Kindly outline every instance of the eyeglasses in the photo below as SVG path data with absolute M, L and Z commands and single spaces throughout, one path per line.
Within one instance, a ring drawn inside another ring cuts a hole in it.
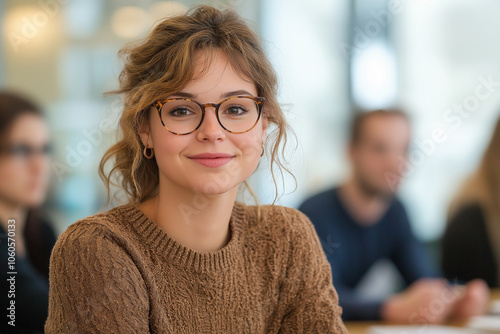
M 53 149 L 51 145 L 47 144 L 40 147 L 30 146 L 32 145 L 25 144 L 19 143 L 21 144 L 13 144 L 1 150 L 2 151 L 18 159 L 24 159 L 22 160 L 28 159 L 37 154 L 40 154 L 44 156 L 49 156 L 53 154 Z
M 260 118 L 265 97 L 241 96 L 234 96 L 225 99 L 218 103 L 209 103 L 203 104 L 188 98 L 173 98 L 161 101 L 156 101 L 152 106 L 158 110 L 161 121 L 164 127 L 170 132 L 176 135 L 186 135 L 191 133 L 199 128 L 204 118 L 207 106 L 215 108 L 217 119 L 222 128 L 231 133 L 239 134 L 247 132 L 254 128 Z

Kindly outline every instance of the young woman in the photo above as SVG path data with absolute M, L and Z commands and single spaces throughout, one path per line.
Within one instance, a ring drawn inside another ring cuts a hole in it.
M 277 164 L 280 141 L 285 137 L 286 124 L 276 96 L 276 78 L 257 37 L 233 11 L 221 11 L 202 5 L 186 15 L 166 19 L 158 25 L 142 43 L 122 51 L 126 57 L 119 92 L 125 94 L 124 109 L 120 124 L 123 138 L 106 153 L 99 169 L 108 187 L 114 174 L 120 177 L 122 189 L 130 196 L 130 203 L 79 221 L 71 225 L 58 239 L 51 260 L 49 315 L 45 327 L 46 333 L 92 332 L 102 333 L 346 333 L 332 280 L 331 269 L 313 226 L 305 216 L 296 210 L 275 206 L 247 206 L 236 201 L 237 189 L 255 170 L 269 142 L 272 163 Z M 277 136 L 266 138 L 269 123 L 276 124 Z M 110 173 L 104 173 L 104 163 L 113 161 Z
M 0 265 L 2 269 L 0 275 L 1 307 L 5 312 L 0 325 L 0 333 L 42 333 L 48 310 L 49 282 L 49 262 L 51 251 L 56 241 L 56 237 L 51 225 L 43 216 L 38 208 L 44 201 L 48 185 L 50 169 L 50 156 L 49 131 L 40 109 L 34 104 L 20 95 L 8 92 L 0 92 Z
M 443 271 L 448 278 L 464 281 L 470 281 L 478 278 L 484 280 L 492 288 L 500 287 L 500 119 L 499 117 L 492 137 L 477 171 L 466 181 L 452 203 L 449 213 L 450 218 L 442 242 L 443 253 L 442 260 Z

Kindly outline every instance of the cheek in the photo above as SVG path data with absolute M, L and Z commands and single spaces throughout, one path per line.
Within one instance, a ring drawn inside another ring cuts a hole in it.
M 26 180 L 28 176 L 26 169 L 22 166 L 10 161 L 0 163 L 0 167 L 1 183 L 4 184 L 14 184 L 12 185 L 18 184 L 24 180 Z
M 392 171 L 396 171 L 398 168 L 400 164 L 400 162 L 398 159 L 394 158 L 388 158 L 386 162 L 386 169 Z
M 385 168 L 386 164 L 386 159 L 380 154 L 376 152 L 369 152 L 366 154 L 366 158 L 364 162 L 365 168 L 372 170 L 375 172 L 377 172 Z
M 368 153 L 363 154 L 357 162 L 358 168 L 365 178 L 372 179 L 372 180 L 377 179 L 383 174 L 386 169 L 382 160 L 380 157 L 373 153 Z
M 156 160 L 160 168 L 167 168 L 173 164 L 177 158 L 178 160 L 181 152 L 189 145 L 190 141 L 189 136 L 177 136 L 172 134 L 165 131 L 166 133 L 161 132 L 157 134 L 153 134 L 154 142 L 154 152 Z
M 10 163 L 5 162 L 0 164 L 0 192 L 5 195 L 9 197 L 16 197 L 16 194 L 22 194 L 25 190 L 27 184 L 29 180 L 29 175 L 25 169 L 20 166 L 16 166 L 16 164 Z
M 249 133 L 241 134 L 235 134 L 232 141 L 234 144 L 241 152 L 244 164 L 247 164 L 255 169 L 259 161 L 262 150 L 262 131 L 250 131 Z
M 37 168 L 33 174 L 35 179 L 40 183 L 40 189 L 45 192 L 45 189 L 48 185 L 50 180 L 51 164 L 50 166 L 51 160 L 47 158 L 41 161 L 39 166 Z
M 375 169 L 378 162 L 377 161 L 376 155 L 369 151 L 364 151 L 366 152 L 360 152 L 355 161 L 356 161 L 357 168 L 365 172 L 365 173 L 369 173 Z
M 158 155 L 172 154 L 176 152 L 180 152 L 184 146 L 183 141 L 184 137 L 179 136 L 175 136 L 158 136 L 154 141 L 154 152 L 160 154 Z

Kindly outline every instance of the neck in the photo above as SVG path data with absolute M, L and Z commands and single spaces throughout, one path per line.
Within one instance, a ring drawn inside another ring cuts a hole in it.
M 27 212 L 26 208 L 18 204 L 10 203 L 7 201 L 0 200 L 0 222 L 6 231 L 9 224 L 9 220 L 13 219 L 15 221 L 16 231 L 20 233 L 23 229 L 25 224 Z
M 185 246 L 194 250 L 204 252 L 213 252 L 225 246 L 229 240 L 229 223 L 238 188 L 234 188 L 225 193 L 216 195 L 206 195 L 183 188 L 171 183 L 160 185 L 159 194 L 138 206 L 151 216 L 157 225 L 176 241 Z
M 339 194 L 345 207 L 349 213 L 359 225 L 367 226 L 372 225 L 379 221 L 383 214 L 385 213 L 389 206 L 389 202 L 387 198 L 366 192 L 355 178 L 352 178 L 339 188 Z

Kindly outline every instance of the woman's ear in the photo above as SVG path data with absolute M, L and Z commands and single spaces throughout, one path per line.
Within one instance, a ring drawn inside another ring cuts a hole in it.
M 149 118 L 145 118 L 139 126 L 138 129 L 138 133 L 144 146 L 147 147 L 152 148 L 152 143 L 150 140 L 151 135 L 151 131 L 149 122 Z

